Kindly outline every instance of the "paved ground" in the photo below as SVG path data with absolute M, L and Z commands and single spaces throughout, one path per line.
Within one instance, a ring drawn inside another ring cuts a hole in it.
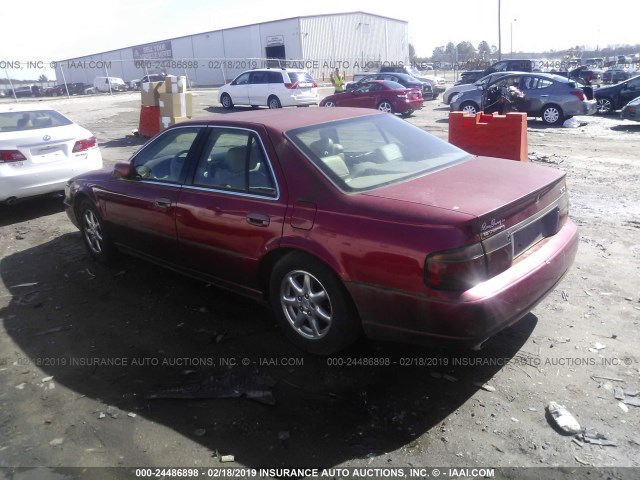
M 338 466 L 488 466 L 639 467 L 640 407 L 620 403 L 614 396 L 617 387 L 632 393 L 640 388 L 640 168 L 637 157 L 640 125 L 610 117 L 582 117 L 578 129 L 550 128 L 531 118 L 529 122 L 529 151 L 531 160 L 567 171 L 572 204 L 571 215 L 580 227 L 580 247 L 575 266 L 554 292 L 521 322 L 494 338 L 481 353 L 445 351 L 362 341 L 342 356 L 328 360 L 301 354 L 282 338 L 265 307 L 130 258 L 108 268 L 94 263 L 86 255 L 78 233 L 63 214 L 60 200 L 38 200 L 0 211 L 0 467 L 143 466 L 333 467 Z M 54 100 L 51 104 L 97 134 L 106 164 L 125 159 L 143 143 L 131 134 L 139 117 L 137 94 Z M 551 427 L 543 409 L 552 400 L 565 405 L 583 426 L 603 435 L 617 446 L 601 446 L 563 436 Z M 446 139 L 448 108 L 434 100 L 408 121 Z M 150 399 L 150 395 L 176 386 L 196 391 L 192 384 L 209 394 L 236 390 L 261 399 Z M 222 114 L 213 91 L 200 91 L 194 98 L 195 117 Z M 343 366 L 354 359 L 370 359 L 390 366 Z M 222 455 L 234 455 L 234 462 L 221 463 Z

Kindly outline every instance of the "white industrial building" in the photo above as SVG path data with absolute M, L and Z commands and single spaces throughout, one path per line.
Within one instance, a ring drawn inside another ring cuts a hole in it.
M 278 58 L 282 66 L 308 69 L 318 81 L 326 80 L 333 69 L 338 67 L 349 75 L 357 71 L 376 68 L 382 62 L 409 62 L 408 37 L 408 22 L 363 12 L 344 13 L 297 17 L 185 36 L 59 61 L 56 68 L 57 82 L 79 82 L 91 84 L 96 76 L 119 77 L 128 82 L 151 73 L 163 73 L 188 76 L 189 80 L 199 86 L 222 85 L 246 69 L 278 65 Z

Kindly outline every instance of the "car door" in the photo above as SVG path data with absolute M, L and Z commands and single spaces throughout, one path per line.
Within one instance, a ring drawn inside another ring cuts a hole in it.
M 630 80 L 620 89 L 617 108 L 621 108 L 629 102 L 640 95 L 640 76 L 639 76 Z
M 377 84 L 373 83 L 369 83 L 361 86 L 349 93 L 341 94 L 339 95 L 348 95 L 350 96 L 343 99 L 339 99 L 339 104 L 337 101 L 338 106 L 343 106 L 363 108 L 376 108 L 376 90 Z
M 214 283 L 224 286 L 244 286 L 253 291 L 259 291 L 258 270 L 260 258 L 280 243 L 287 204 L 286 193 L 277 180 L 278 164 L 273 161 L 275 154 L 264 130 L 258 130 L 215 126 L 210 128 L 203 154 L 191 175 L 191 181 L 181 190 L 178 200 L 176 220 L 179 253 L 181 265 L 194 272 L 204 275 Z
M 250 78 L 251 72 L 245 72 L 239 76 L 232 82 L 228 91 L 231 97 L 234 104 L 249 105 L 249 93 L 251 86 L 250 82 Z
M 197 153 L 199 142 L 205 127 L 190 126 L 169 129 L 151 141 L 132 158 L 133 175 L 129 178 L 120 178 L 111 184 L 112 188 L 97 192 L 98 200 L 104 203 L 109 230 L 116 243 L 140 255 L 171 262 L 175 260 L 177 242 L 175 222 L 175 215 L 178 197 L 184 177 L 185 167 Z
M 272 73 L 276 73 L 275 77 L 280 77 L 280 83 L 282 83 L 280 72 L 255 71 L 251 72 L 249 84 L 249 102 L 251 105 L 262 106 L 267 105 L 267 99 L 269 95 L 271 84 L 274 83 L 274 76 Z
M 519 88 L 525 95 L 524 100 L 518 108 L 521 111 L 535 114 L 541 111 L 542 107 L 550 101 L 553 90 L 554 82 L 548 78 L 532 75 L 527 75 L 522 77 Z

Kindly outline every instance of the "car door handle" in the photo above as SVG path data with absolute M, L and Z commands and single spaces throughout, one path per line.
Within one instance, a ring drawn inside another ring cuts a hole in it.
M 540 95 L 541 99 L 543 97 L 547 97 L 550 95 L 546 94 L 544 95 Z
M 249 213 L 247 216 L 247 222 L 252 225 L 263 227 L 269 226 L 270 221 L 270 217 L 267 215 L 256 213 Z
M 157 207 L 165 209 L 165 208 L 169 208 L 171 205 L 171 200 L 166 198 L 159 198 L 155 200 L 155 204 Z

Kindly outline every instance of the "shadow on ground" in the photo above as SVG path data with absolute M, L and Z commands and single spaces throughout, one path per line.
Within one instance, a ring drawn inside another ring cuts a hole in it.
M 59 213 L 64 210 L 63 200 L 64 196 L 63 192 L 59 192 L 55 194 L 23 200 L 14 205 L 8 205 L 0 204 L 0 227 L 26 222 L 34 219 Z
M 247 467 L 330 467 L 352 459 L 379 455 L 406 446 L 438 425 L 477 391 L 475 383 L 489 380 L 504 364 L 491 359 L 513 359 L 534 328 L 537 318 L 531 314 L 490 342 L 482 353 L 444 351 L 439 349 L 362 341 L 341 356 L 326 359 L 302 354 L 286 341 L 273 323 L 267 307 L 128 257 L 109 267 L 93 263 L 84 252 L 79 233 L 70 233 L 28 250 L 5 257 L 0 262 L 0 278 L 12 296 L 9 306 L 0 310 L 5 330 L 26 357 L 54 359 L 41 368 L 59 383 L 80 394 L 171 428 L 214 452 L 233 453 L 237 461 Z M 234 378 L 272 380 L 275 404 L 270 405 L 246 398 L 180 399 L 146 399 L 148 395 L 173 387 L 189 387 L 213 376 L 230 377 Z M 483 366 L 451 367 L 459 356 L 487 363 Z M 97 365 L 94 360 L 126 359 L 126 366 Z M 199 438 L 193 434 L 201 428 L 209 433 Z M 434 433 L 433 440 L 439 442 L 440 434 Z

